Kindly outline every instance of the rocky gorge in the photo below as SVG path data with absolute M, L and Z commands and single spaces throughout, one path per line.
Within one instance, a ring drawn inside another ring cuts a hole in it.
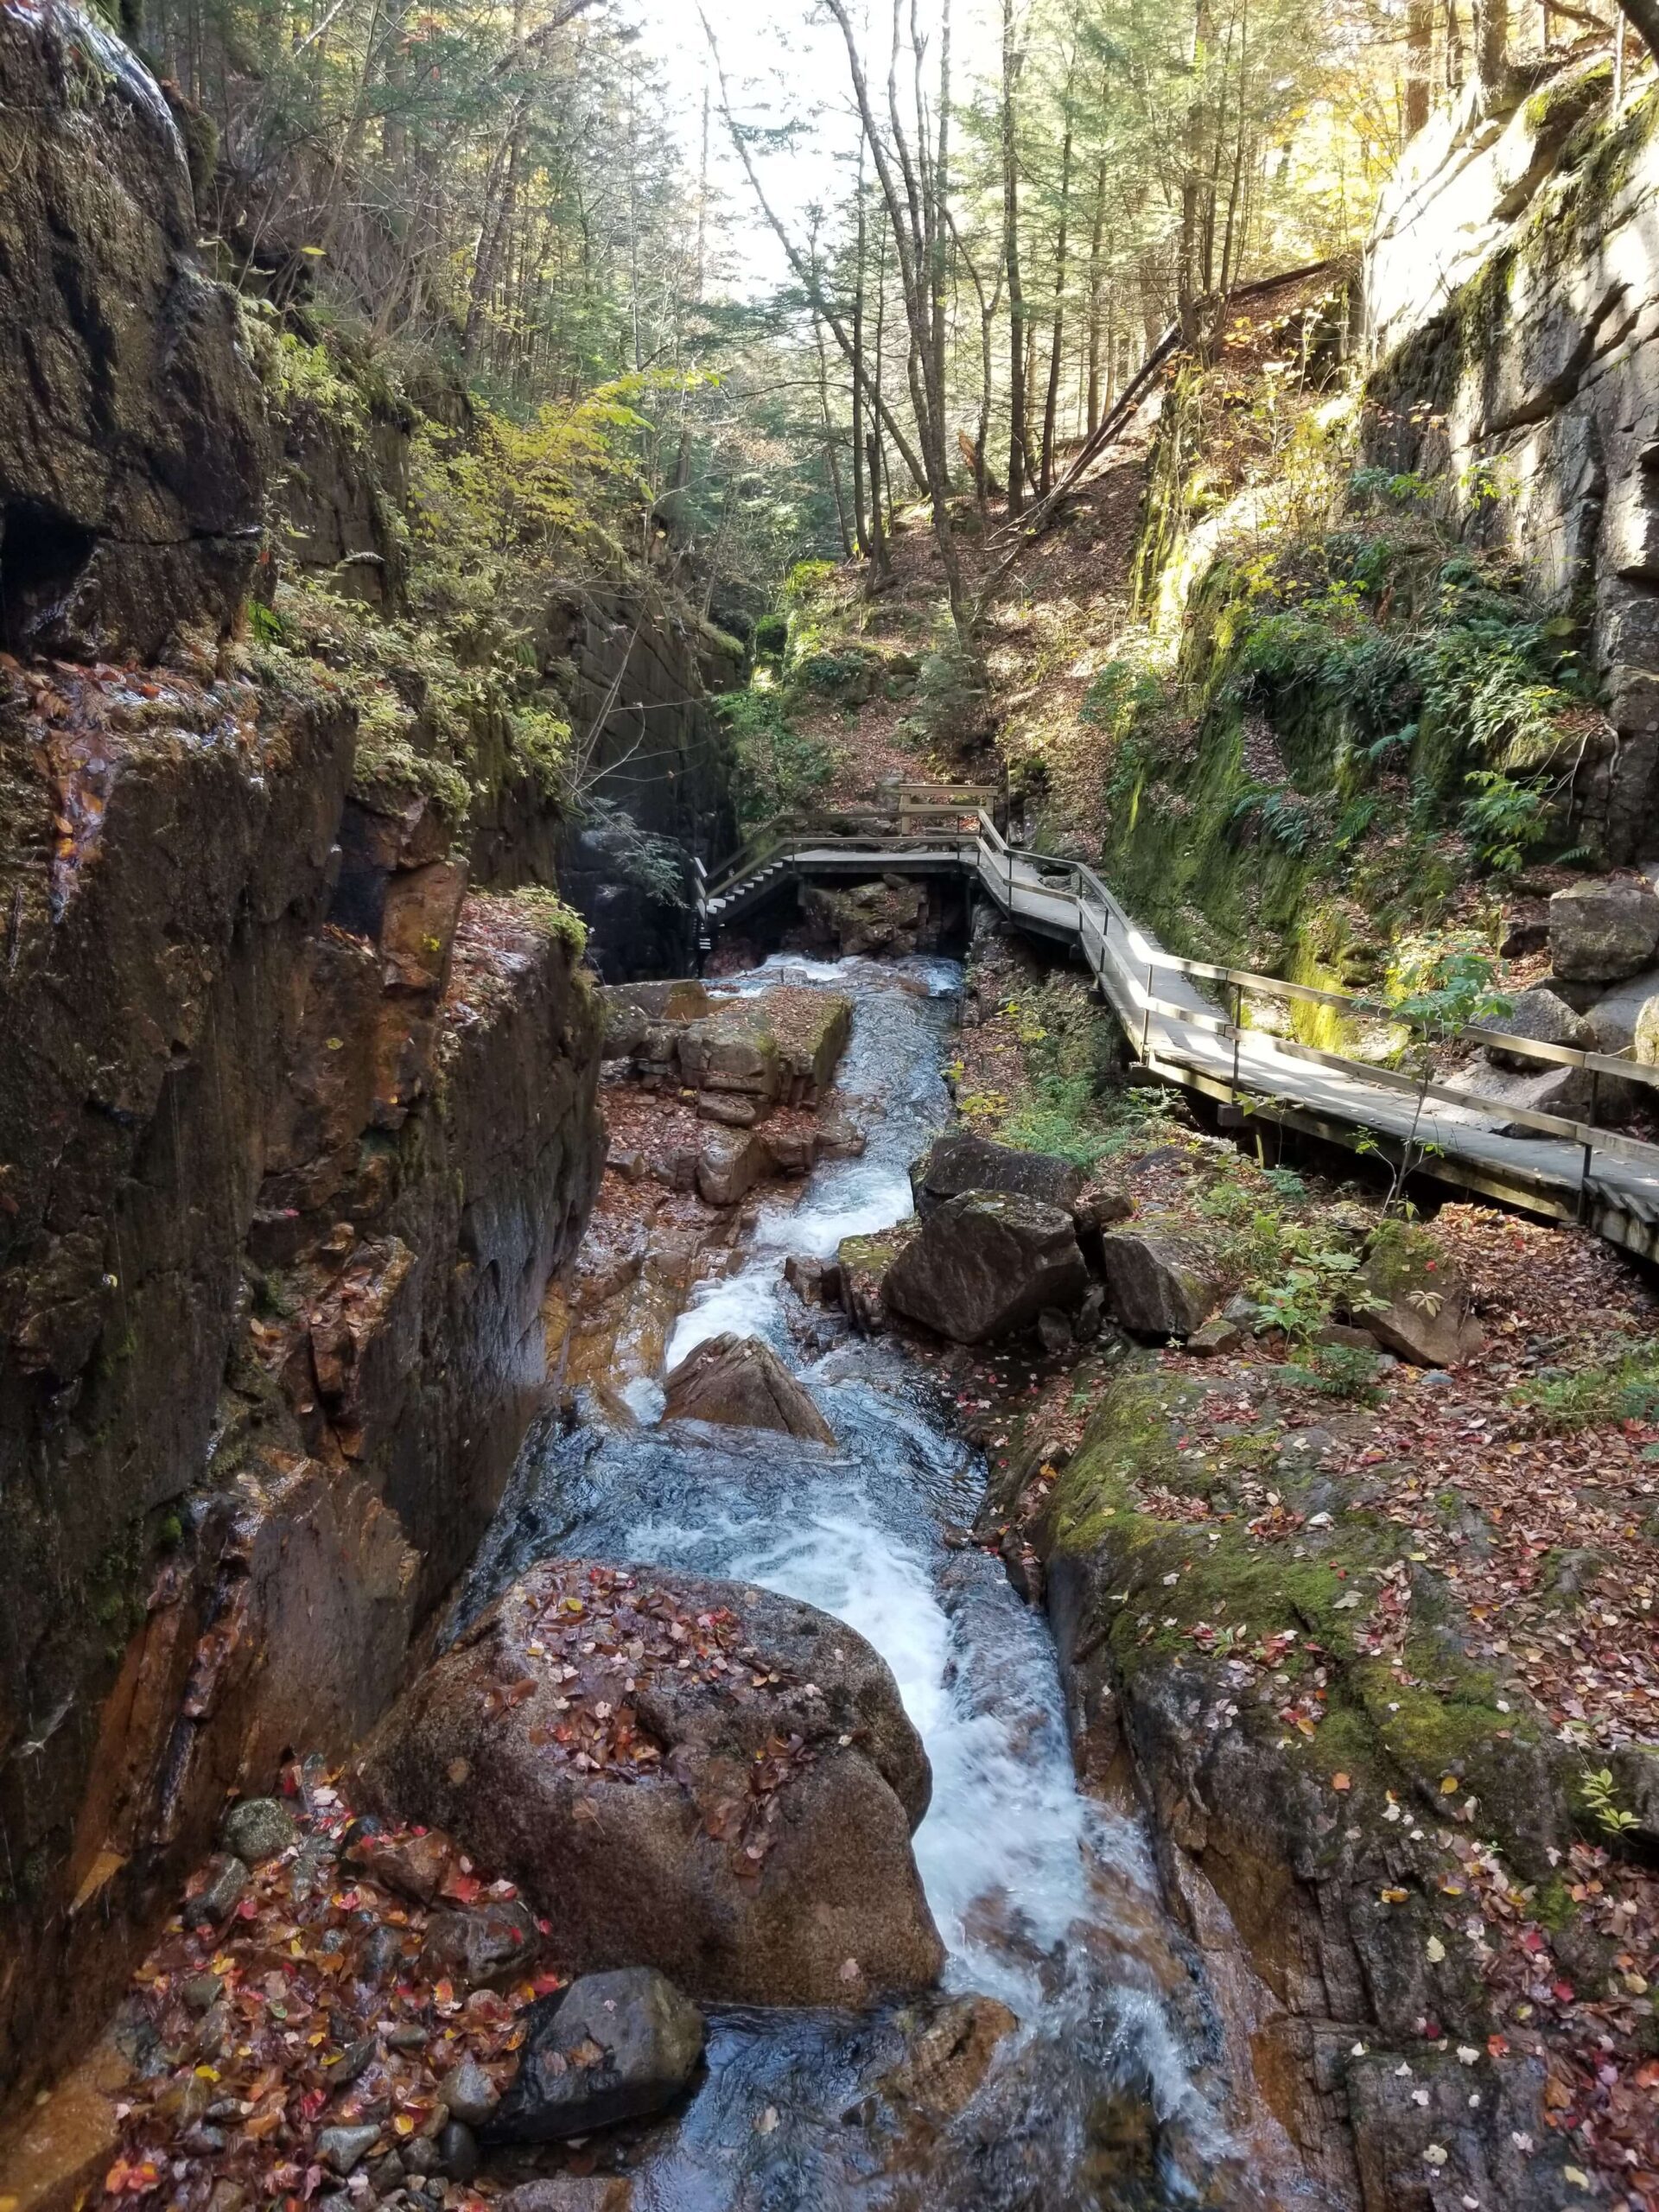
M 186 2212 L 640 2212 L 672 2206 L 1013 2212 L 1639 2212 L 1657 2190 L 1659 1355 L 1649 1281 L 1582 1233 L 1480 1208 L 1129 1081 L 1121 1034 L 1065 963 L 899 876 L 800 893 L 753 944 L 702 944 L 694 871 L 735 842 L 739 753 L 706 696 L 755 663 L 674 577 L 671 513 L 626 562 L 594 527 L 578 583 L 531 562 L 531 615 L 510 635 L 475 596 L 445 632 L 416 595 L 418 464 L 454 493 L 487 435 L 462 384 L 393 385 L 292 307 L 263 315 L 208 273 L 197 114 L 90 19 L 4 0 L 0 335 L 28 371 L 0 401 L 0 1440 L 9 1541 L 0 1564 L 0 2212 L 75 2212 L 97 2201 Z M 1594 584 L 1609 728 L 1586 740 L 1584 807 L 1617 871 L 1548 882 L 1513 934 L 1514 1034 L 1650 1057 L 1659 902 L 1639 867 L 1647 796 L 1640 560 Z M 1406 475 L 1436 473 L 1415 396 L 1432 384 L 1459 467 L 1524 463 L 1535 521 L 1586 440 L 1629 470 L 1648 339 L 1631 279 L 1522 410 L 1472 416 L 1474 368 L 1416 296 L 1388 320 Z M 1469 111 L 1421 156 L 1498 180 L 1510 219 L 1567 200 L 1600 90 L 1570 73 L 1539 108 Z M 1636 251 L 1645 124 L 1592 165 L 1615 259 Z M 861 658 L 849 711 L 927 703 L 940 655 Z M 1489 1104 L 1524 1077 L 1484 1046 L 1465 1075 Z M 1573 1111 L 1577 1068 L 1515 1096 Z

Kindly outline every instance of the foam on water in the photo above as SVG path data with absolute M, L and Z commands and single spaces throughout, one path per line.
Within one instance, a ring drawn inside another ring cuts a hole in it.
M 954 2205 L 1060 2207 L 1088 2158 L 1090 2120 L 1103 2085 L 1130 2082 L 1183 2148 L 1160 2151 L 1160 2204 L 1191 2201 L 1186 2162 L 1208 2175 L 1226 2145 L 1193 2077 L 1190 2023 L 1172 2012 L 1169 1983 L 1146 1959 L 1178 1939 L 1141 1940 L 1162 1911 L 1138 1827 L 1080 1796 L 1076 1786 L 1056 1657 L 1044 1622 L 1017 1598 L 996 1560 L 943 1543 L 940 1522 L 971 1519 L 984 1479 L 983 1462 L 933 1421 L 891 1347 L 855 1339 L 804 1367 L 786 1323 L 780 1262 L 785 1250 L 831 1254 L 840 1236 L 885 1228 L 911 1211 L 908 1166 L 950 1112 L 940 1066 L 955 970 L 943 962 L 906 963 L 925 996 L 867 963 L 772 963 L 753 979 L 861 986 L 841 1089 L 870 1102 L 865 1154 L 820 1166 L 798 1208 L 766 1208 L 741 1270 L 703 1287 L 673 1333 L 669 1363 L 721 1331 L 766 1337 L 804 1377 L 839 1440 L 834 1453 L 781 1436 L 677 1422 L 624 1434 L 543 1433 L 528 1448 L 479 1564 L 467 1610 L 474 1611 L 538 1554 L 556 1550 L 658 1564 L 771 1587 L 842 1618 L 883 1655 L 932 1764 L 932 1802 L 914 1840 L 918 1869 L 949 1955 L 948 1986 L 1000 1997 L 1027 2024 L 1000 2056 L 961 2170 L 976 2177 L 936 2201 Z M 645 2203 L 747 2205 L 737 2179 L 715 2186 L 700 2131 L 728 2145 L 754 2125 L 746 2099 L 772 2097 L 801 2065 L 828 2081 L 856 2063 L 855 2042 L 763 2017 L 734 2032 Z M 785 2161 L 798 2202 L 863 2202 L 825 2178 L 823 2144 L 803 2120 L 766 2158 Z M 661 1390 L 648 1383 L 628 1393 L 636 1416 L 659 1421 Z M 1003 2148 L 986 2164 L 987 2128 Z

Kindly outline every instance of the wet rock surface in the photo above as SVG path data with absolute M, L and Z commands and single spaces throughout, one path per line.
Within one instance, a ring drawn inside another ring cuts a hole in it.
M 1046 1307 L 1064 1311 L 1081 1304 L 1090 1287 L 1070 1213 L 1020 1193 L 974 1191 L 943 1202 L 932 1211 L 885 1274 L 881 1295 L 889 1308 L 960 1343 L 980 1343 L 1033 1325 Z
M 10 118 L 7 191 L 0 206 L 0 349 L 11 366 L 0 401 L 0 645 L 71 658 L 151 660 L 189 626 L 227 632 L 253 573 L 269 461 L 264 395 L 239 337 L 234 295 L 204 275 L 196 254 L 197 217 L 183 146 L 161 90 L 128 46 L 90 15 L 66 8 L 7 10 L 0 21 L 0 106 Z
M 703 1340 L 667 1377 L 664 1419 L 693 1419 L 734 1426 L 775 1429 L 833 1446 L 835 1436 L 807 1390 L 763 1339 L 724 1334 Z
M 443 1828 L 521 1881 L 531 1897 L 559 1914 L 562 1960 L 582 1972 L 651 1963 L 695 1997 L 767 2003 L 862 2003 L 883 1990 L 926 1986 L 943 1958 L 911 1854 L 909 1834 L 929 1800 L 928 1764 L 883 1663 L 855 1632 L 812 1609 L 760 1591 L 683 1576 L 556 1560 L 534 1571 L 486 1612 L 399 1704 L 365 1751 L 363 1786 L 390 1811 Z
M 586 1975 L 551 1998 L 541 1999 L 524 2016 L 524 2039 L 513 2082 L 482 2131 L 486 2144 L 531 2144 L 557 2140 L 657 2112 L 686 2088 L 704 2050 L 704 2024 L 700 2013 L 663 1974 L 647 1967 Z
M 545 1373 L 537 1318 L 544 1282 L 575 1243 L 598 1173 L 596 1021 L 564 945 L 533 907 L 483 893 L 427 898 L 433 849 L 453 834 L 423 797 L 382 814 L 347 796 L 354 734 L 337 704 L 262 692 L 241 678 L 33 667 L 0 670 L 0 762 L 25 817 L 73 819 L 75 835 L 17 846 L 6 881 L 13 955 L 0 978 L 0 1020 L 16 1044 L 0 1084 L 0 1300 L 8 1319 L 0 1423 L 8 1464 L 32 1464 L 74 1509 L 32 1516 L 0 1566 L 0 1649 L 29 1762 L 0 1761 L 0 1815 L 37 1877 L 10 1910 L 21 1973 L 0 1990 L 0 2075 L 43 2066 L 106 2006 L 161 1908 L 216 1830 L 232 1787 L 257 1787 L 296 1739 L 345 1750 L 382 1710 L 400 1677 L 410 1635 L 467 1558 L 493 1509 Z M 404 926 L 415 910 L 436 944 L 411 957 Z

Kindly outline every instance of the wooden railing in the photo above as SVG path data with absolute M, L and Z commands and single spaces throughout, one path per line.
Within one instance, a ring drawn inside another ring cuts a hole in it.
M 1594 1149 L 1659 1171 L 1659 1146 L 1607 1128 L 1596 1121 L 1597 1093 L 1602 1079 L 1659 1093 L 1659 1070 L 1625 1057 L 1543 1043 L 1480 1022 L 1446 1032 L 1389 1001 L 1176 956 L 1149 942 L 1092 867 L 1015 847 L 997 827 L 988 809 L 995 796 L 988 788 L 965 785 L 901 785 L 871 807 L 785 817 L 767 824 L 705 885 L 705 907 L 756 876 L 772 861 L 815 852 L 866 850 L 891 862 L 957 863 L 976 878 L 1012 918 L 1052 926 L 1057 918 L 1033 912 L 1032 901 L 1060 902 L 1072 909 L 1065 933 L 1074 937 L 1143 1062 L 1155 1060 L 1152 1022 L 1157 1016 L 1231 1043 L 1233 1089 L 1268 1088 L 1271 1071 L 1241 1065 L 1241 1047 L 1270 1046 L 1274 1052 L 1375 1087 L 1578 1145 L 1585 1184 Z M 1580 1069 L 1592 1077 L 1591 1110 L 1587 1122 L 1489 1098 L 1436 1081 L 1426 1065 L 1417 1072 L 1313 1046 L 1294 1037 L 1249 1027 L 1244 1018 L 1247 1001 L 1255 998 L 1329 1009 L 1350 1019 L 1383 1021 L 1416 1035 L 1425 1046 L 1494 1047 L 1529 1064 Z M 1157 978 L 1176 974 L 1224 995 L 1223 1003 L 1182 1004 L 1161 995 Z M 1357 1103 L 1343 1111 L 1356 1127 L 1364 1126 Z

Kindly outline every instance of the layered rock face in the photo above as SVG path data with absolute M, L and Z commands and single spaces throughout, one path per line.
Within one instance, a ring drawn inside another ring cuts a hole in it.
M 0 1481 L 8 1510 L 0 1582 L 0 2089 L 34 2082 L 106 2008 L 138 1942 L 211 1834 L 229 1784 L 264 1784 L 285 1746 L 343 1752 L 391 1701 L 415 1632 L 465 1562 L 498 1497 L 546 1370 L 539 1307 L 550 1273 L 575 1244 L 600 1173 L 599 1017 L 565 916 L 548 893 L 480 893 L 462 835 L 418 785 L 354 791 L 355 721 L 335 694 L 256 686 L 213 650 L 239 603 L 257 543 L 268 437 L 261 390 L 237 349 L 234 301 L 193 267 L 189 177 L 164 101 L 125 51 L 67 9 L 0 14 L 0 100 L 9 121 L 0 219 L 0 353 L 22 368 L 0 394 L 1 622 L 0 760 Z
M 1658 107 L 1649 93 L 1613 118 L 1610 62 L 1571 69 L 1497 112 L 1471 95 L 1421 132 L 1381 201 L 1366 270 L 1370 344 L 1380 364 L 1368 386 L 1367 457 L 1391 469 L 1441 480 L 1470 536 L 1512 547 L 1547 595 L 1591 610 L 1592 656 L 1607 690 L 1609 727 L 1590 735 L 1576 780 L 1582 820 L 1615 860 L 1644 857 L 1650 849 L 1659 730 L 1659 251 L 1649 217 L 1659 176 Z
M 346 1745 L 391 1696 L 412 1630 L 464 1563 L 499 1493 L 545 1369 L 538 1308 L 548 1276 L 576 1241 L 600 1170 L 597 1015 L 570 950 L 532 900 L 471 894 L 423 814 L 384 840 L 378 928 L 340 923 L 340 845 L 354 736 L 348 718 L 317 705 L 161 675 L 143 687 L 60 671 L 10 678 L 0 702 L 0 769 L 10 797 L 0 882 L 10 921 L 0 1020 L 15 1046 L 0 1076 L 0 1297 L 9 1349 L 0 1376 L 0 1446 L 12 1516 L 0 1578 L 8 1942 L 21 1967 L 0 1997 L 6 2072 L 48 2058 L 60 1999 L 95 2012 L 157 1897 L 197 1851 L 228 1782 L 263 1777 L 284 1745 Z
M 268 437 L 257 378 L 239 342 L 235 298 L 194 266 L 195 213 L 185 151 L 161 91 L 116 37 L 67 7 L 0 14 L 0 111 L 6 115 L 6 188 L 0 198 L 0 330 L 6 337 L 7 374 L 0 381 L 0 642 L 14 651 L 149 659 L 187 627 L 229 628 L 258 551 Z

